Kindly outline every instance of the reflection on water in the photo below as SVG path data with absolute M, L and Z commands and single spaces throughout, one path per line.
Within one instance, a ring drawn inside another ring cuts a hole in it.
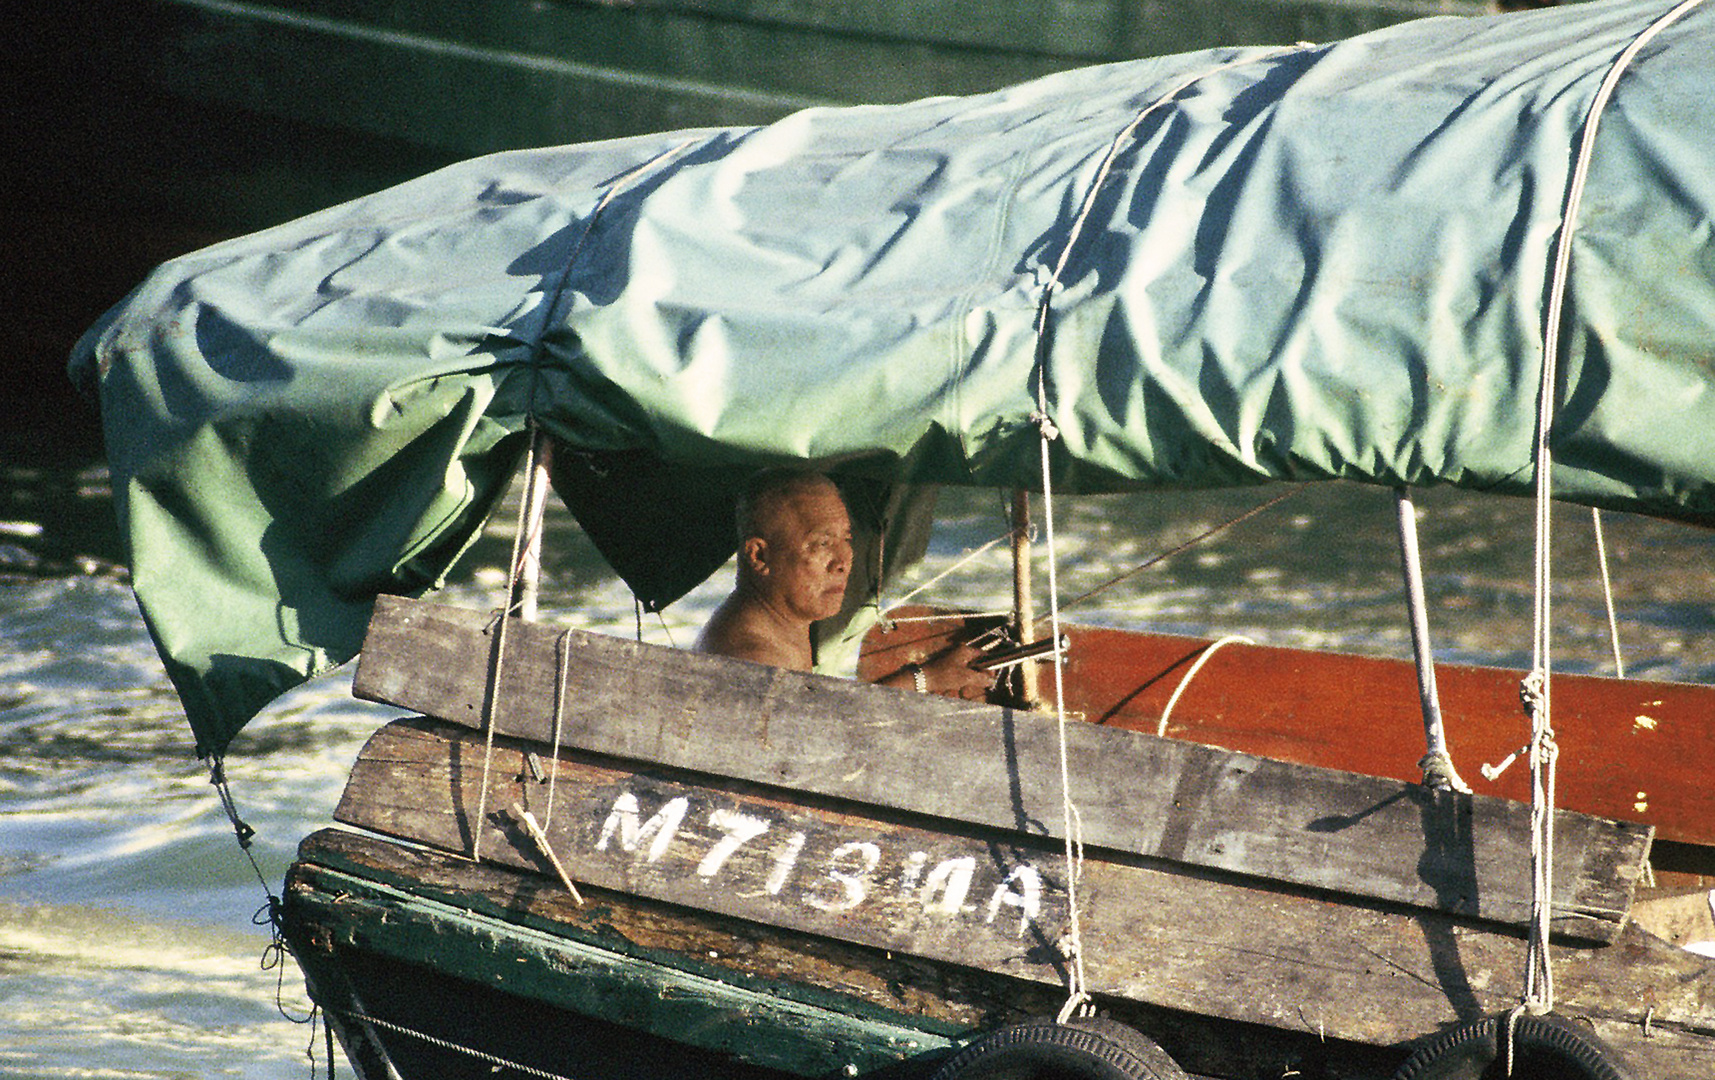
M 255 939 L 199 919 L 140 918 L 132 912 L 91 905 L 23 905 L 0 901 L 0 1062 L 0 1075 L 43 1078 L 228 1077 L 304 1077 L 309 1028 L 288 1023 L 274 1007 L 278 974 L 260 969 Z M 300 1016 L 308 1014 L 300 983 L 290 982 L 284 1002 Z
M 233 838 L 121 576 L 111 571 L 112 541 L 91 524 L 107 513 L 98 476 L 77 475 L 40 480 L 68 497 L 6 506 L 11 562 L 1 562 L 0 617 L 0 1075 L 42 1077 L 304 1077 L 309 1033 L 275 1011 L 277 973 L 260 967 L 268 938 L 250 922 L 264 891 Z M 1321 484 L 1068 610 L 1079 621 L 1209 635 L 1239 632 L 1267 643 L 1408 656 L 1389 492 Z M 263 875 L 276 891 L 300 836 L 328 822 L 350 764 L 368 733 L 396 712 L 350 700 L 348 673 L 336 673 L 284 697 L 234 742 L 227 768 Z M 1518 666 L 1529 659 L 1532 547 L 1527 503 L 1437 491 L 1420 493 L 1421 537 L 1436 646 L 1442 660 Z M 1715 534 L 1611 514 L 1606 520 L 1628 673 L 1651 678 L 1715 682 Z M 1259 490 L 1058 500 L 1055 509 L 1061 596 L 1070 600 L 1274 495 Z M 1556 515 L 1556 670 L 1610 672 L 1605 617 L 1588 512 L 1569 508 Z M 565 514 L 550 521 L 542 617 L 630 637 L 638 628 L 632 605 Z M 899 595 L 1005 530 L 1001 501 L 991 493 L 947 492 L 930 559 L 900 586 Z M 1011 596 L 1007 557 L 1002 547 L 951 572 L 927 598 L 974 608 L 1005 607 Z M 487 608 L 495 601 L 510 543 L 502 524 L 450 587 L 448 601 Z M 645 638 L 686 646 L 731 580 L 726 570 L 663 615 L 642 621 Z M 284 972 L 286 1012 L 303 1016 L 301 980 Z

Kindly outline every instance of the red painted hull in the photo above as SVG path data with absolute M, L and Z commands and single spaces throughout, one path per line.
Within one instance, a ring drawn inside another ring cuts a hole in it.
M 1414 665 L 1406 661 L 1233 643 L 1216 648 L 1179 696 L 1162 734 L 1275 759 L 1411 781 L 1420 780 L 1424 738 Z M 1658 842 L 1715 846 L 1715 687 L 1558 674 L 1552 682 L 1553 721 L 1560 749 L 1556 802 L 1565 809 L 1656 826 Z M 1156 733 L 1169 701 L 1211 642 L 1203 639 L 1072 625 L 1066 670 L 1065 707 L 1082 720 Z M 1520 703 L 1520 672 L 1438 664 L 1436 675 L 1449 746 L 1459 774 L 1479 793 L 1529 801 L 1529 769 L 1522 756 L 1493 783 L 1480 775 L 1481 764 L 1498 764 L 1529 740 L 1529 723 Z M 874 679 L 934 653 L 959 624 L 903 622 L 876 627 L 866 639 L 858 677 Z M 1043 665 L 1043 696 L 1052 701 L 1051 667 Z M 928 608 L 904 608 L 889 614 L 897 618 L 930 613 Z

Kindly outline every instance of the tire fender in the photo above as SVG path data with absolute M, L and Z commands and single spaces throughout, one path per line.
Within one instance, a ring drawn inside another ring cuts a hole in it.
M 1136 1030 L 1106 1017 L 1076 1018 L 1063 1025 L 1051 1019 L 1036 1019 L 990 1031 L 976 1038 L 944 1062 L 931 1080 L 1189 1080 L 1185 1074 L 1157 1044 Z
M 1551 1013 L 1542 1015 L 1522 1014 L 1512 1028 L 1512 1080 L 1635 1080 L 1621 1058 L 1587 1027 L 1563 1016 Z M 1395 1075 L 1394 1080 L 1503 1080 L 1507 1075 L 1506 1034 L 1509 1021 L 1505 1014 L 1486 1018 L 1452 1028 L 1420 1044 Z

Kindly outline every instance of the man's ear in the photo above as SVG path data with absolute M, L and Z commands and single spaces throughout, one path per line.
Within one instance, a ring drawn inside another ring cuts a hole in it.
M 750 572 L 757 575 L 764 575 L 768 574 L 767 541 L 760 537 L 748 537 L 741 545 L 739 554 Z

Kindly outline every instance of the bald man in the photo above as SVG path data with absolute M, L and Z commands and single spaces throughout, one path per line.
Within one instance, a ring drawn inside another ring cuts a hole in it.
M 698 650 L 801 671 L 811 670 L 815 660 L 811 624 L 841 613 L 853 557 L 851 522 L 844 501 L 833 483 L 817 472 L 772 469 L 754 478 L 741 499 L 737 517 L 740 537 L 736 588 L 716 610 L 697 641 Z M 914 670 L 910 668 L 880 681 L 889 685 L 981 700 L 992 684 L 993 676 L 969 666 L 981 653 L 972 647 L 961 646 Z

